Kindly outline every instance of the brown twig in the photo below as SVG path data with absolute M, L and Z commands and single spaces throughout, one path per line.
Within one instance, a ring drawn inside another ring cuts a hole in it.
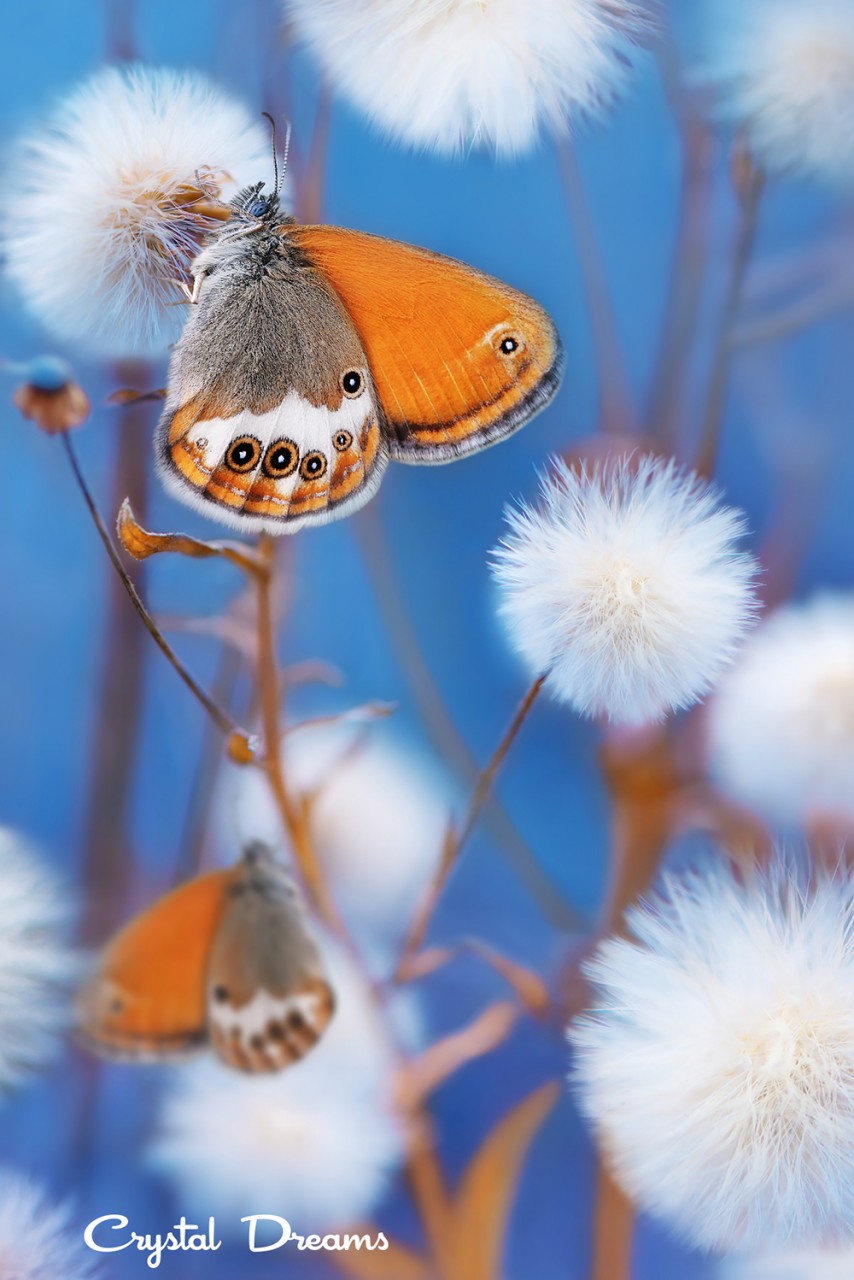
M 362 555 L 393 651 L 409 686 L 425 728 L 446 764 L 461 778 L 468 789 L 476 786 L 480 767 L 454 724 L 424 655 L 398 582 L 378 511 L 378 504 L 374 503 L 359 513 L 354 522 Z M 484 814 L 484 822 L 499 851 L 516 873 L 547 920 L 562 931 L 580 932 L 585 923 L 580 913 L 564 898 L 556 885 L 542 869 L 497 796 L 490 795 Z
M 245 745 L 247 757 L 251 755 L 251 749 L 247 735 L 235 725 L 228 715 L 198 683 L 164 637 L 142 600 L 134 584 L 123 565 L 96 505 L 81 468 L 70 436 L 66 433 L 61 436 L 76 480 L 105 549 L 123 587 L 146 629 L 181 679 L 223 734 L 227 735 L 236 754 L 240 754 L 241 745 Z M 141 433 L 124 430 L 123 436 L 140 436 Z
M 306 813 L 291 795 L 284 776 L 281 748 L 283 732 L 281 710 L 282 693 L 277 658 L 272 596 L 275 574 L 275 559 L 273 543 L 269 535 L 261 534 L 258 543 L 259 571 L 257 575 L 258 685 L 263 733 L 263 765 L 288 838 L 309 896 L 325 923 L 340 937 L 346 939 L 346 931 L 329 893 L 310 838 Z
M 754 165 L 748 156 L 735 159 L 737 193 L 739 197 L 739 220 L 733 249 L 728 282 L 716 338 L 704 418 L 697 457 L 696 471 L 702 476 L 711 477 L 715 470 L 733 349 L 732 337 L 739 310 L 748 268 L 752 255 L 758 228 L 758 215 L 765 183 L 764 170 Z
M 313 130 L 308 155 L 300 176 L 297 205 L 298 216 L 302 222 L 315 224 L 322 221 L 323 215 L 326 163 L 331 125 L 332 109 L 332 94 L 327 83 L 322 81 L 318 93 Z
M 541 675 L 531 686 L 517 709 L 511 722 L 489 762 L 480 774 L 458 833 L 451 828 L 446 839 L 439 868 L 417 910 L 406 935 L 397 971 L 398 975 L 404 975 L 411 958 L 420 950 L 439 898 L 454 867 L 483 810 L 497 775 L 544 684 L 546 677 Z
M 632 1254 L 635 1214 L 633 1206 L 612 1178 L 600 1159 L 598 1167 L 596 1205 L 594 1221 L 593 1255 L 591 1269 L 591 1280 L 630 1280 L 632 1272 Z
M 648 434 L 661 451 L 673 453 L 677 444 L 685 381 L 700 308 L 708 242 L 709 220 L 716 141 L 707 123 L 688 107 L 683 106 L 680 128 L 684 156 L 678 230 L 673 253 L 669 293 L 647 413 Z
M 558 161 L 569 214 L 574 234 L 587 301 L 593 339 L 598 390 L 600 428 L 604 433 L 620 435 L 630 434 L 636 426 L 636 417 L 629 389 L 629 383 L 596 229 L 587 200 L 574 149 L 569 141 L 561 140 L 558 144 Z

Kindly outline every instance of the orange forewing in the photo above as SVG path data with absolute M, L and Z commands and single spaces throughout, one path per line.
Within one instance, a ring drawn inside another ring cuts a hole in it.
M 364 345 L 389 432 L 391 455 L 403 461 L 443 461 L 478 448 L 516 429 L 549 400 L 559 383 L 562 355 L 559 338 L 547 313 L 528 297 L 458 261 L 391 240 L 338 228 L 322 226 L 287 226 L 281 232 L 299 248 L 335 289 L 351 318 Z M 506 334 L 520 339 L 516 352 L 504 357 L 498 347 Z
M 206 1040 L 206 970 L 214 935 L 226 904 L 226 890 L 237 874 L 233 869 L 205 874 L 176 889 L 127 924 L 108 945 L 96 970 L 80 998 L 80 1029 L 82 1037 L 93 1048 L 109 1056 L 160 1057 L 183 1054 Z

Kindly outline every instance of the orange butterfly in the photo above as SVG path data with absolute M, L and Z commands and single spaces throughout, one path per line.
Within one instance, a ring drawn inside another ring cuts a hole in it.
M 178 497 L 237 527 L 280 533 L 343 516 L 363 505 L 375 492 L 389 459 L 412 463 L 444 463 L 487 446 L 513 432 L 551 401 L 562 374 L 562 345 L 548 314 L 530 298 L 455 260 L 386 239 L 326 226 L 300 226 L 280 213 L 277 193 L 265 197 L 262 183 L 242 191 L 231 204 L 231 219 L 193 262 L 194 288 L 185 292 L 195 305 L 172 359 L 165 409 L 158 429 L 157 454 L 164 480 Z
M 307 931 L 292 879 L 265 846 L 251 844 L 236 867 L 205 874 L 171 892 L 124 927 L 110 943 L 78 1000 L 79 1030 L 83 1043 L 102 1056 L 149 1061 L 181 1057 L 210 1043 L 219 1057 L 231 1067 L 250 1072 L 277 1071 L 302 1057 L 317 1043 L 333 1013 L 334 1001 L 317 948 Z

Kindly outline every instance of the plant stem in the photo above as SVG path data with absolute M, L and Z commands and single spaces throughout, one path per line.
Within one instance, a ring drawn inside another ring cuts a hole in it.
M 442 758 L 470 789 L 476 785 L 480 770 L 477 762 L 457 730 L 423 653 L 418 635 L 407 610 L 401 586 L 397 579 L 376 503 L 368 506 L 354 520 L 362 556 L 393 651 L 409 686 L 425 728 Z M 498 798 L 490 794 L 484 814 L 484 822 L 498 849 L 512 867 L 547 920 L 559 930 L 577 933 L 585 927 L 580 914 L 562 895 L 559 889 L 544 871 Z
M 632 1269 L 632 1251 L 635 1215 L 633 1206 L 613 1180 L 600 1159 L 598 1169 L 591 1280 L 630 1280 Z
M 422 945 L 434 911 L 446 883 L 461 854 L 462 850 L 471 834 L 485 805 L 497 775 L 545 682 L 545 675 L 534 681 L 517 709 L 509 726 L 488 763 L 479 776 L 458 833 L 450 832 L 437 873 L 415 915 L 406 936 L 397 973 L 403 974 L 409 961 Z
M 623 355 L 597 233 L 585 193 L 574 149 L 568 141 L 558 143 L 558 160 L 569 214 L 574 234 L 587 301 L 593 340 L 598 388 L 600 429 L 607 434 L 626 435 L 635 429 L 636 422 Z
M 76 480 L 105 549 L 121 584 L 146 629 L 179 676 L 219 729 L 230 738 L 245 737 L 227 714 L 198 683 L 166 640 L 141 598 L 138 591 L 122 563 L 115 545 L 106 528 L 84 476 L 69 434 L 65 432 L 61 437 Z M 120 429 L 119 438 L 122 443 L 131 438 L 138 446 L 145 438 L 143 432 L 125 423 Z M 115 496 L 119 503 L 128 496 L 129 478 L 124 477 L 120 468 Z M 136 507 L 143 505 L 143 494 L 133 496 Z M 133 645 L 137 644 L 137 630 L 134 629 Z
M 259 536 L 258 551 L 261 566 L 257 574 L 258 686 L 263 733 L 263 766 L 309 897 L 323 920 L 339 937 L 346 938 L 344 927 L 328 891 L 310 839 L 306 814 L 288 791 L 282 763 L 282 725 L 281 710 L 282 694 L 277 659 L 272 597 L 275 575 L 275 551 L 271 535 L 263 534 Z
M 715 471 L 733 349 L 732 336 L 738 314 L 748 267 L 753 253 L 758 227 L 758 215 L 765 183 L 763 170 L 752 167 L 740 190 L 740 218 L 734 244 L 728 283 L 716 339 L 704 419 L 697 458 L 696 471 L 701 475 L 711 479 Z

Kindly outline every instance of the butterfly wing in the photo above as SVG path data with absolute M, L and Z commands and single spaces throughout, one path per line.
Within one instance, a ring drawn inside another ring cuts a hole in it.
M 174 890 L 125 926 L 105 949 L 93 974 L 78 998 L 79 1035 L 86 1045 L 103 1056 L 139 1060 L 155 1060 L 183 1057 L 206 1043 L 206 978 L 214 933 L 225 909 L 227 888 L 235 879 L 235 870 L 205 874 Z
M 208 1018 L 212 1045 L 220 1058 L 232 1067 L 249 1072 L 278 1071 L 301 1058 L 317 1043 L 334 1011 L 334 996 L 325 978 L 319 952 L 307 929 L 305 919 L 290 876 L 265 847 L 255 844 L 246 851 L 241 874 L 228 890 L 228 905 L 216 933 L 208 973 Z
M 365 350 L 387 429 L 390 455 L 400 461 L 442 463 L 481 448 L 514 432 L 547 404 L 559 387 L 563 361 L 561 342 L 549 315 L 530 298 L 463 264 L 428 251 L 366 234 L 326 226 L 293 226 L 284 232 L 335 289 L 355 326 Z
M 207 279 L 172 358 L 167 399 L 157 436 L 157 457 L 165 483 L 179 498 L 234 526 L 283 532 L 341 516 L 366 502 L 378 485 L 387 459 L 375 390 L 362 344 L 341 302 L 319 274 L 292 248 L 284 248 L 266 265 L 258 266 L 253 246 L 246 241 L 245 257 Z

